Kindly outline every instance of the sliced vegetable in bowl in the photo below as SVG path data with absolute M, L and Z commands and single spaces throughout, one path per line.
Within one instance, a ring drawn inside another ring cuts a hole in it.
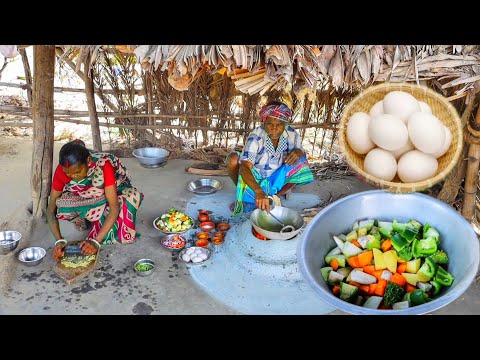
M 321 268 L 322 276 L 334 295 L 345 301 L 361 306 L 373 309 L 403 309 L 423 304 L 433 300 L 442 295 L 441 289 L 452 285 L 455 279 L 448 271 L 448 254 L 440 249 L 440 233 L 427 223 L 423 224 L 413 219 L 402 224 L 396 220 L 392 222 L 369 219 L 354 223 L 349 233 L 332 236 L 336 246 L 325 255 L 326 266 Z
M 171 208 L 167 213 L 163 214 L 159 217 L 155 218 L 153 222 L 153 226 L 157 229 L 167 234 L 178 234 L 183 233 L 189 230 L 194 224 L 194 219 L 186 214 L 175 209 L 175 208 Z
M 178 251 L 182 249 L 186 246 L 187 242 L 187 241 L 184 237 L 179 234 L 171 234 L 164 236 L 161 240 L 161 242 L 162 246 L 170 250 Z

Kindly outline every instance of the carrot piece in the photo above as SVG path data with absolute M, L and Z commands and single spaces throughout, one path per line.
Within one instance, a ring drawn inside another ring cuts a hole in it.
M 347 260 L 348 263 L 351 267 L 356 268 L 361 267 L 359 263 L 358 256 L 348 257 Z
M 387 281 L 383 279 L 382 279 L 380 280 L 379 280 L 376 288 L 374 293 L 379 296 L 381 296 L 383 297 L 384 295 L 387 283 Z
M 409 292 L 411 292 L 417 289 L 416 286 L 414 286 L 410 284 L 406 283 L 405 287 L 405 291 L 408 293 Z
M 385 252 L 391 249 L 392 248 L 392 244 L 390 239 L 386 239 L 381 246 L 382 253 L 383 252 Z
M 384 270 L 375 270 L 372 275 L 376 277 L 378 281 L 382 280 L 381 277 L 382 274 Z
M 375 270 L 375 266 L 373 265 L 367 265 L 363 267 L 364 272 L 368 274 L 373 275 L 373 274 Z
M 371 295 L 375 294 L 376 289 L 378 285 L 375 282 L 374 284 L 370 284 L 369 287 L 369 289 L 368 294 Z
M 361 291 L 367 294 L 369 293 L 370 286 L 368 285 L 360 285 L 359 288 Z
M 337 259 L 335 258 L 332 260 L 331 261 L 329 265 L 332 267 L 332 268 L 335 272 L 338 269 L 339 265 L 339 263 Z
M 390 279 L 390 281 L 402 287 L 406 284 L 406 280 L 402 275 L 398 273 L 394 273 Z
M 334 295 L 339 295 L 341 291 L 340 286 L 336 285 L 334 286 L 332 291 Z
M 358 287 L 362 286 L 361 285 L 360 283 L 354 281 L 350 281 L 349 284 L 350 285 Z
M 360 266 L 365 266 L 369 264 L 373 258 L 373 251 L 367 251 L 358 255 L 358 258 Z
M 363 248 L 359 242 L 355 239 L 350 242 L 361 249 Z
M 407 263 L 405 262 L 403 263 L 401 263 L 397 265 L 397 273 L 401 273 L 400 274 L 406 271 Z

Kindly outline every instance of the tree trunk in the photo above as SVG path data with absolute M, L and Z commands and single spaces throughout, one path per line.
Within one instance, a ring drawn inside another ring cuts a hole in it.
M 89 54 L 84 61 L 84 68 L 86 76 L 85 77 L 85 91 L 91 126 L 93 143 L 93 147 L 95 151 L 102 152 L 102 147 L 98 116 L 97 115 L 95 100 L 93 76 L 92 72 L 89 68 L 90 60 L 91 56 Z
M 54 90 L 55 50 L 55 45 L 34 45 L 34 75 L 32 99 L 33 99 L 32 117 L 33 121 L 33 145 L 31 175 L 31 185 L 33 205 L 32 215 L 36 217 L 41 217 L 46 210 L 51 186 L 53 154 L 54 134 Z
M 470 143 L 468 153 L 468 161 L 465 182 L 465 191 L 462 211 L 462 215 L 469 221 L 473 220 L 475 213 L 475 208 L 477 188 L 479 174 L 480 154 L 480 106 L 476 113 L 475 120 L 470 122 L 469 130 L 469 134 Z
M 25 78 L 27 86 L 27 96 L 30 108 L 32 105 L 32 80 L 31 71 L 27 55 L 25 49 L 20 49 L 19 52 L 21 56 L 24 68 Z

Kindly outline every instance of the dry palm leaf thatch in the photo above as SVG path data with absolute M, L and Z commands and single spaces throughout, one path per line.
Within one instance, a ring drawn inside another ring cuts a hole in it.
M 317 54 L 318 48 L 306 45 L 140 45 L 133 51 L 144 68 L 156 70 L 167 70 L 172 77 L 171 84 L 178 89 L 185 90 L 195 79 L 197 72 L 202 70 L 214 72 L 222 68 L 227 68 L 227 74 L 233 74 L 236 87 L 241 91 L 248 94 L 265 93 L 272 88 L 281 88 L 288 84 L 292 84 L 295 78 L 298 82 L 307 84 L 311 88 L 315 87 L 320 73 Z M 238 77 L 238 69 L 245 69 L 248 74 Z
M 319 67 L 322 74 L 329 76 L 334 86 L 350 87 L 367 86 L 377 81 L 403 82 L 408 81 L 437 80 L 433 84 L 446 95 L 445 89 L 456 87 L 454 92 L 458 95 L 468 91 L 478 92 L 480 88 L 480 46 L 467 45 L 329 45 L 320 46 Z

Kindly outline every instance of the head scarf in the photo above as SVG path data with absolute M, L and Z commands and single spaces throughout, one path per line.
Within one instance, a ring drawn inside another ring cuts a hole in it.
M 261 117 L 262 122 L 265 122 L 268 117 L 273 117 L 282 121 L 287 122 L 289 121 L 291 116 L 292 116 L 292 112 L 288 106 L 284 104 L 267 104 L 262 107 L 262 108 L 259 113 L 260 119 Z

